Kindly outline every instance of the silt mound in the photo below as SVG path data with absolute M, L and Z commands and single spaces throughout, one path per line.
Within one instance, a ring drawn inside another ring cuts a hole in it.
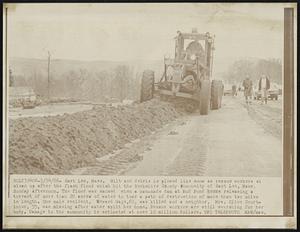
M 139 104 L 114 107 L 106 106 L 100 106 L 88 111 L 80 112 L 58 116 L 27 118 L 23 118 L 14 120 L 10 120 L 9 135 L 9 172 L 15 174 L 65 174 L 69 170 L 82 167 L 95 165 L 97 158 L 108 154 L 115 150 L 122 148 L 126 143 L 145 135 L 160 127 L 181 115 L 170 103 L 163 102 L 153 99 L 153 100 Z

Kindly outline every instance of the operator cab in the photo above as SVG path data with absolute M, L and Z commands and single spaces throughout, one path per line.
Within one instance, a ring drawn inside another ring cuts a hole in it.
M 206 42 L 207 40 L 210 44 L 212 41 L 208 41 L 208 39 L 212 37 L 210 37 L 209 33 L 203 34 L 199 34 L 196 29 L 192 29 L 192 33 L 182 33 L 179 31 L 177 31 L 177 36 L 175 37 L 176 41 L 175 50 L 175 61 L 179 62 L 182 61 L 190 61 L 187 63 L 194 63 L 193 60 L 194 62 L 197 58 L 202 64 L 205 64 L 205 51 L 204 47 L 208 44 Z
M 204 55 L 204 50 L 200 42 L 197 41 L 193 41 L 189 43 L 185 51 L 186 53 L 186 59 L 189 60 L 194 60 L 198 57 L 199 59 L 203 59 L 204 61 L 205 53 Z

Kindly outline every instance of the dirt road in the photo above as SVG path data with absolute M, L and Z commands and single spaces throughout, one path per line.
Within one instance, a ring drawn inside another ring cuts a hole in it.
M 214 176 L 281 176 L 281 162 L 282 158 L 281 141 L 278 135 L 269 132 L 274 130 L 267 130 L 261 126 L 261 122 L 256 121 L 251 115 L 254 112 L 259 115 L 262 111 L 274 113 L 268 106 L 261 106 L 254 102 L 248 109 L 240 98 L 225 97 L 222 109 L 218 111 L 211 111 L 208 116 L 191 115 L 181 120 L 186 123 L 179 126 L 175 124 L 173 128 L 167 129 L 157 140 L 153 142 L 151 150 L 144 153 L 142 162 L 137 163 L 136 167 L 125 173 L 127 175 L 191 175 Z M 280 108 L 276 115 L 277 119 L 281 117 Z
M 159 176 L 157 175 L 204 176 L 253 176 L 276 177 L 281 176 L 281 161 L 282 159 L 281 140 L 277 130 L 266 129 L 267 126 L 274 126 L 272 123 L 262 127 L 263 120 L 256 115 L 266 114 L 270 114 L 275 121 L 281 118 L 280 102 L 270 104 L 277 104 L 279 110 L 271 110 L 272 106 L 261 106 L 256 102 L 247 108 L 242 98 L 224 97 L 222 109 L 215 111 L 211 111 L 208 116 L 201 116 L 197 113 L 182 117 L 170 123 L 164 127 L 152 133 L 152 135 L 136 140 L 132 143 L 127 144 L 125 148 L 100 160 L 98 166 L 84 168 L 73 170 L 72 174 L 118 175 Z

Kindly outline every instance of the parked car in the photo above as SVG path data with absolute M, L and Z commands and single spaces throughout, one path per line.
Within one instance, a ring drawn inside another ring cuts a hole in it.
M 272 82 L 269 90 L 268 93 L 268 98 L 270 98 L 272 100 L 278 100 L 278 96 L 281 95 L 281 89 L 278 87 L 280 86 L 275 83 L 272 84 Z
M 270 89 L 268 91 L 268 99 L 274 100 L 278 100 L 278 96 L 281 95 L 282 91 L 280 87 L 281 86 L 275 83 L 271 83 Z M 260 100 L 261 98 L 261 91 L 258 90 L 258 87 L 256 87 L 254 93 L 254 99 L 256 100 Z
M 227 84 L 225 84 L 224 87 L 223 95 L 225 96 L 230 95 L 231 97 L 232 93 L 232 86 Z

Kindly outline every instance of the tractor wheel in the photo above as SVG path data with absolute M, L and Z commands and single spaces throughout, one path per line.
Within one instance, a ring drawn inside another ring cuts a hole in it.
M 211 86 L 211 109 L 214 110 L 221 108 L 222 93 L 222 82 L 214 80 L 213 79 Z
M 200 98 L 199 105 L 200 115 L 207 115 L 209 110 L 210 102 L 210 81 L 208 80 L 203 80 L 201 81 Z
M 145 70 L 143 73 L 143 75 L 141 85 L 141 92 L 140 101 L 143 102 L 152 99 L 154 94 L 154 71 L 150 70 Z

